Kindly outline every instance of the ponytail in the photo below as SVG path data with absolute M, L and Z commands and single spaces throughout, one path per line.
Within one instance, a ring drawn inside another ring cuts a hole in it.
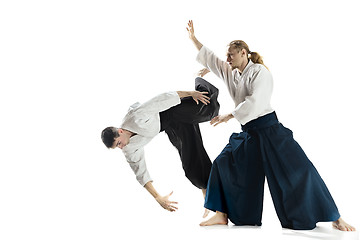
M 264 63 L 262 57 L 259 53 L 255 52 L 253 52 L 249 51 L 249 55 L 250 55 L 249 59 L 254 63 L 262 64 L 263 65 L 267 68 L 267 67 Z
M 248 46 L 244 41 L 240 40 L 236 40 L 231 42 L 230 41 L 229 47 L 237 49 L 239 51 L 241 51 L 243 49 L 247 50 L 246 51 L 250 56 L 251 57 L 247 57 L 254 63 L 256 63 L 264 65 L 267 68 L 262 59 L 262 57 L 259 53 L 250 51 Z

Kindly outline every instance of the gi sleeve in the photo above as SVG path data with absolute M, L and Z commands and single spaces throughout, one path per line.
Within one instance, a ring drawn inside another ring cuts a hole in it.
M 140 105 L 138 109 L 141 111 L 152 112 L 161 112 L 181 103 L 180 97 L 179 96 L 176 91 L 172 91 L 174 92 L 168 92 L 160 94 L 149 100 Z
M 124 152 L 126 159 L 134 173 L 135 173 L 137 181 L 143 186 L 148 182 L 152 180 L 146 166 L 145 158 L 144 154 L 144 150 L 145 149 L 141 148 L 135 151 L 130 153 L 126 152 Z
M 258 65 L 251 77 L 250 82 L 250 95 L 246 97 L 244 101 L 238 105 L 232 113 L 233 116 L 243 125 L 250 121 L 259 117 L 263 112 L 269 108 L 271 108 L 270 103 L 273 87 L 273 81 L 271 73 L 262 65 Z
M 218 58 L 211 50 L 204 46 L 200 49 L 200 50 L 197 56 L 196 60 L 205 67 L 207 68 L 217 76 L 222 79 L 225 83 L 229 91 L 231 96 L 234 98 L 236 89 L 237 82 L 238 80 L 236 79 L 230 66 L 228 63 Z

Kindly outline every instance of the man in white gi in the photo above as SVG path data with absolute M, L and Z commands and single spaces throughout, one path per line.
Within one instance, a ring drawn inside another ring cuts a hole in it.
M 102 132 L 102 140 L 108 148 L 118 148 L 122 149 L 127 161 L 134 172 L 138 181 L 155 199 L 163 208 L 169 211 L 175 211 L 177 202 L 168 200 L 172 193 L 165 196 L 160 195 L 154 188 L 150 175 L 147 169 L 144 154 L 144 146 L 161 131 L 165 131 L 173 145 L 178 149 L 186 176 L 194 185 L 202 190 L 205 197 L 207 182 L 211 168 L 211 162 L 203 146 L 199 127 L 197 123 L 208 121 L 218 115 L 219 107 L 219 103 L 217 102 L 218 90 L 208 82 L 201 78 L 196 78 L 195 83 L 196 91 L 181 91 L 167 92 L 159 95 L 142 104 L 138 103 L 133 104 L 124 118 L 120 128 L 110 127 L 105 128 Z M 206 210 L 204 215 L 208 215 Z

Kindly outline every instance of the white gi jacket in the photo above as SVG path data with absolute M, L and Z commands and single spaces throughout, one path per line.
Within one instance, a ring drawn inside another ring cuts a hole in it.
M 231 114 L 243 125 L 250 121 L 274 111 L 271 106 L 270 103 L 273 87 L 273 79 L 271 74 L 266 67 L 261 64 L 254 64 L 250 59 L 242 74 L 237 69 L 232 70 L 230 65 L 226 62 L 219 59 L 211 50 L 204 46 L 200 50 L 197 56 L 197 61 L 203 65 L 224 81 L 235 104 L 235 109 Z
M 138 103 L 133 104 L 129 109 L 128 112 L 124 118 L 120 128 L 128 130 L 137 134 L 130 138 L 129 143 L 122 149 L 127 161 L 134 172 L 137 180 L 143 187 L 148 182 L 152 180 L 146 167 L 144 152 L 144 146 L 154 137 L 160 132 L 160 118 L 159 113 L 168 109 L 176 105 L 180 104 L 181 100 L 177 92 L 168 92 L 159 95 L 142 104 Z

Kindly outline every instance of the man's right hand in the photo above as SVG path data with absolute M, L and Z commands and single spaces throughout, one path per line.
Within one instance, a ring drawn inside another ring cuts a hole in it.
M 173 204 L 178 204 L 178 202 L 172 201 L 169 200 L 169 198 L 173 193 L 172 191 L 171 193 L 165 196 L 159 196 L 155 198 L 158 203 L 165 209 L 171 212 L 176 211 L 178 208 Z
M 191 39 L 198 50 L 200 51 L 200 49 L 201 49 L 203 45 L 199 42 L 195 36 L 193 22 L 192 20 L 189 20 L 188 24 L 188 28 L 187 26 L 186 28 L 189 34 L 189 38 Z
M 210 72 L 210 70 L 206 68 L 202 69 L 197 73 L 198 76 L 203 77 L 208 73 Z

